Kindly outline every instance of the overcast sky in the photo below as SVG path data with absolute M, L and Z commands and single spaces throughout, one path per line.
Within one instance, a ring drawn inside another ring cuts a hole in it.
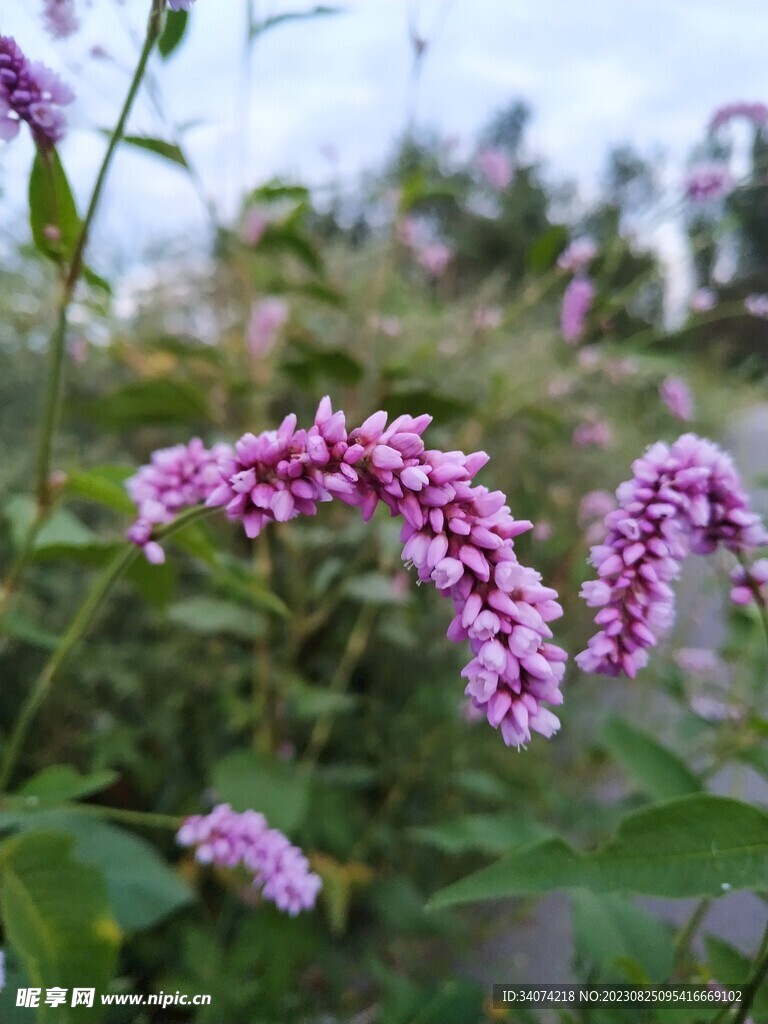
M 731 100 L 768 100 L 768 6 L 765 0 L 428 0 L 348 0 L 342 15 L 281 26 L 263 37 L 252 54 L 250 70 L 244 62 L 245 0 L 196 0 L 187 42 L 170 61 L 152 67 L 167 112 L 175 124 L 197 123 L 185 132 L 185 144 L 209 195 L 226 217 L 242 190 L 278 173 L 322 183 L 334 174 L 352 182 L 359 171 L 380 161 L 405 125 L 412 101 L 410 23 L 429 43 L 418 92 L 417 119 L 470 146 L 473 135 L 493 112 L 519 96 L 534 109 L 528 151 L 544 160 L 553 178 L 574 178 L 586 189 L 595 186 L 607 147 L 628 140 L 647 153 L 659 146 L 672 157 L 670 175 L 679 174 L 685 155 L 700 136 L 712 108 Z M 136 56 L 148 0 L 77 0 L 83 15 L 82 31 L 65 43 L 52 43 L 40 28 L 41 0 L 0 0 L 0 33 L 14 35 L 26 53 L 53 66 L 78 91 L 78 101 L 70 110 L 71 131 L 62 146 L 62 157 L 79 197 L 85 198 L 105 143 L 93 129 L 113 124 Z M 191 230 L 203 224 L 202 205 L 183 175 L 149 157 L 123 150 L 115 165 L 97 235 L 100 245 L 122 253 L 181 228 Z M 22 206 L 31 153 L 29 140 L 20 138 L 10 145 L 0 144 L 3 219 Z M 134 132 L 171 135 L 144 93 L 131 121 Z M 304 0 L 257 1 L 261 14 L 303 9 Z M 115 61 L 92 59 L 88 51 L 98 43 Z M 339 155 L 334 168 L 328 158 L 330 147 Z

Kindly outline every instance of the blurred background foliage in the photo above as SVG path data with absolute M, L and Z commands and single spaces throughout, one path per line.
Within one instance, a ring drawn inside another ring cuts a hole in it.
M 467 951 L 502 925 L 457 911 L 424 912 L 430 893 L 502 853 L 556 831 L 587 847 L 607 836 L 623 812 L 670 794 L 670 772 L 695 786 L 734 753 L 765 776 L 764 659 L 750 614 L 738 612 L 720 664 L 731 685 L 681 669 L 666 651 L 636 684 L 590 680 L 569 669 L 561 735 L 521 753 L 506 749 L 495 732 L 467 719 L 459 674 L 463 655 L 445 640 L 448 611 L 432 588 L 418 588 L 400 562 L 398 528 L 383 514 L 365 528 L 350 510 L 333 507 L 250 541 L 221 518 L 194 524 L 174 537 L 166 566 L 136 565 L 63 675 L 39 718 L 18 776 L 66 763 L 96 779 L 90 805 L 183 816 L 225 799 L 239 810 L 255 806 L 306 850 L 325 883 L 319 909 L 294 920 L 242 900 L 240 877 L 204 870 L 174 848 L 172 835 L 140 827 L 132 833 L 171 862 L 178 892 L 159 874 L 160 899 L 141 915 L 128 897 L 116 917 L 127 936 L 117 970 L 117 990 L 211 992 L 214 1004 L 193 1016 L 198 1022 L 366 1022 L 444 1024 L 508 1018 L 489 1008 L 487 983 L 466 967 Z M 492 189 L 472 161 L 460 163 L 437 135 L 414 129 L 352 195 L 331 188 L 318 197 L 297 183 L 276 180 L 253 187 L 235 223 L 218 225 L 209 251 L 151 253 L 144 272 L 110 286 L 94 276 L 80 287 L 75 308 L 64 425 L 54 463 L 62 471 L 57 510 L 39 537 L 29 583 L 13 611 L 1 657 L 0 731 L 7 736 L 29 684 L 77 605 L 89 575 L 113 554 L 131 517 L 121 482 L 156 449 L 199 435 L 209 443 L 272 427 L 291 410 L 306 424 L 326 392 L 354 424 L 376 410 L 432 414 L 431 446 L 490 452 L 482 482 L 506 491 L 514 515 L 537 525 L 517 543 L 521 558 L 561 592 L 566 614 L 555 636 L 572 654 L 583 647 L 591 622 L 575 596 L 588 571 L 583 495 L 616 487 L 647 443 L 682 431 L 659 397 L 659 383 L 672 372 L 687 379 L 696 399 L 695 430 L 722 440 L 733 411 L 764 399 L 768 324 L 742 311 L 745 295 L 768 290 L 768 200 L 765 133 L 755 133 L 752 171 L 723 207 L 690 219 L 688 233 L 699 286 L 712 286 L 718 258 L 731 260 L 717 309 L 669 321 L 664 309 L 664 271 L 648 239 L 648 221 L 678 204 L 661 195 L 656 166 L 627 146 L 608 154 L 603 191 L 586 210 L 570 189 L 549 187 L 523 146 L 531 111 L 516 101 L 491 120 L 476 143 L 503 152 L 516 167 L 508 186 Z M 2 435 L 0 561 L 6 569 L 30 513 L 30 467 L 55 289 L 54 272 L 33 247 L 9 254 L 0 277 L 0 431 Z M 675 953 L 669 928 L 624 897 L 575 894 L 571 904 L 579 977 L 592 980 L 660 980 L 669 975 Z M 569 276 L 556 263 L 569 239 L 589 235 L 599 247 L 591 272 L 598 293 L 580 347 L 563 344 L 558 307 Z M 744 954 L 713 936 L 704 952 L 688 951 L 682 977 L 697 979 L 744 969 Z M 286 301 L 287 319 L 266 343 L 253 342 L 252 307 L 268 296 Z M 403 237 L 409 226 L 452 252 L 444 273 L 430 276 Z M 16 808 L 18 828 L 48 826 L 76 838 L 83 819 L 45 808 Z M 103 868 L 127 855 L 125 828 L 90 835 Z M 178 1012 L 111 1008 L 108 1022 L 192 1020 Z M 660 743 L 676 753 L 660 779 L 643 769 L 650 748 Z M 695 602 L 682 609 L 676 644 L 696 634 Z M 599 443 L 577 444 L 575 430 L 598 426 Z M 702 585 L 716 603 L 720 585 L 712 571 Z

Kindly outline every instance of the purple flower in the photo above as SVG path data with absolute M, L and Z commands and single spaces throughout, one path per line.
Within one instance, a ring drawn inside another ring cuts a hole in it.
M 687 199 L 695 203 L 715 202 L 724 198 L 732 191 L 734 185 L 733 179 L 726 165 L 722 163 L 712 162 L 699 164 L 689 171 L 684 183 L 684 194 Z
M 759 318 L 768 319 L 768 294 L 754 294 L 746 297 L 744 304 L 746 311 L 751 315 Z
M 755 127 L 762 128 L 768 126 L 768 105 L 760 102 L 753 103 L 738 101 L 726 105 L 716 110 L 710 121 L 709 132 L 715 132 L 723 125 L 736 118 L 744 118 L 752 122 Z
M 721 667 L 722 663 L 714 651 L 706 648 L 689 648 L 679 648 L 673 655 L 673 660 L 682 671 L 690 675 L 705 677 L 714 676 Z
M 58 39 L 67 37 L 76 32 L 80 24 L 76 11 L 74 0 L 44 0 L 43 18 L 46 31 L 53 37 Z
M 503 321 L 503 315 L 502 311 L 499 307 L 487 306 L 476 307 L 473 313 L 473 326 L 478 330 L 484 331 L 498 329 L 501 325 Z
M 659 392 L 663 401 L 674 417 L 684 421 L 690 421 L 694 416 L 694 404 L 692 394 L 686 382 L 681 377 L 669 376 L 660 385 Z
M 508 188 L 513 180 L 515 172 L 514 165 L 508 155 L 502 150 L 494 148 L 489 148 L 481 151 L 476 158 L 476 165 L 491 187 L 497 191 L 502 191 Z
M 758 515 L 752 512 L 731 458 L 710 441 L 686 433 L 670 447 L 659 441 L 632 465 L 634 477 L 617 489 L 618 508 L 605 517 L 608 534 L 604 542 L 592 547 L 590 561 L 597 570 L 598 579 L 584 584 L 581 595 L 590 607 L 599 608 L 595 620 L 600 629 L 576 660 L 582 670 L 615 676 L 622 673 L 632 677 L 648 662 L 647 650 L 657 644 L 659 635 L 671 625 L 674 615 L 674 595 L 670 583 L 677 578 L 682 560 L 692 551 L 699 554 L 713 552 L 720 544 L 736 554 L 768 542 L 768 536 Z
M 168 0 L 168 6 L 173 11 L 181 11 L 190 12 L 192 3 L 196 0 Z
M 287 321 L 289 313 L 288 303 L 279 297 L 268 297 L 254 304 L 251 311 L 246 333 L 246 344 L 249 351 L 254 357 L 262 357 L 268 354 L 274 346 L 280 331 Z
M 474 656 L 464 670 L 466 691 L 510 746 L 529 742 L 532 730 L 551 737 L 559 721 L 544 705 L 561 703 L 560 683 L 565 671 L 566 652 L 548 642 L 552 635 L 548 623 L 563 614 L 555 591 L 543 585 L 538 573 L 517 563 L 513 538 L 531 528 L 531 522 L 513 520 L 503 493 L 471 484 L 474 477 L 488 460 L 487 454 L 426 450 L 421 437 L 432 417 L 402 415 L 388 425 L 385 411 L 374 413 L 360 426 L 347 432 L 344 413 L 333 411 L 329 398 L 321 400 L 312 428 L 298 430 L 296 416 L 289 414 L 276 431 L 244 435 L 235 445 L 235 456 L 222 482 L 207 499 L 208 505 L 225 507 L 229 518 L 241 521 L 248 537 L 256 537 L 267 524 L 316 513 L 318 504 L 336 498 L 359 509 L 367 521 L 381 502 L 405 521 L 401 531 L 403 561 L 416 568 L 420 582 L 430 581 L 453 602 L 455 615 L 447 633 L 452 642 L 468 641 Z
M 764 558 L 756 561 L 750 567 L 738 566 L 731 571 L 730 577 L 734 585 L 731 591 L 731 598 L 736 604 L 745 605 L 758 601 L 765 607 L 766 599 L 765 586 L 768 582 L 768 559 Z
M 186 847 L 195 847 L 195 857 L 201 863 L 229 869 L 241 867 L 251 874 L 253 887 L 260 888 L 263 896 L 275 903 L 280 910 L 294 916 L 303 910 L 312 909 L 322 885 L 320 877 L 309 870 L 309 862 L 300 849 L 292 845 L 285 835 L 278 830 L 269 827 L 263 815 L 253 810 L 237 813 L 227 804 L 219 804 L 206 816 L 194 815 L 186 818 L 176 837 L 179 844 Z
M 717 301 L 717 295 L 712 289 L 705 287 L 700 287 L 692 295 L 689 301 L 690 309 L 694 312 L 702 313 L 710 311 L 715 308 Z
M 594 446 L 601 448 L 609 447 L 613 440 L 613 431 L 609 423 L 596 414 L 592 413 L 585 418 L 574 430 L 572 436 L 573 443 L 580 447 Z
M 72 102 L 74 95 L 55 73 L 41 63 L 28 61 L 12 37 L 0 36 L 0 139 L 11 141 L 18 133 L 21 121 L 26 121 L 30 127 L 36 144 L 43 149 L 49 148 L 61 140 L 65 131 L 64 117 L 58 107 Z
M 429 277 L 438 278 L 444 274 L 453 256 L 453 249 L 438 241 L 425 246 L 416 253 L 419 262 Z
M 569 282 L 563 296 L 561 311 L 561 328 L 564 340 L 570 344 L 574 344 L 580 340 L 584 333 L 585 321 L 594 300 L 595 289 L 591 280 L 586 277 L 577 277 Z
M 194 437 L 187 445 L 181 444 L 156 451 L 152 454 L 150 464 L 141 467 L 136 475 L 126 480 L 126 489 L 137 507 L 138 517 L 125 535 L 133 543 L 143 548 L 145 556 L 155 565 L 164 562 L 164 553 L 158 544 L 152 540 L 153 526 L 170 523 L 178 513 L 189 507 L 204 503 L 222 481 L 222 469 L 231 465 L 233 453 L 229 445 L 219 444 L 208 450 L 200 439 Z
M 596 256 L 598 251 L 596 243 L 591 238 L 580 238 L 572 241 L 558 258 L 557 264 L 560 269 L 574 274 L 583 271 Z

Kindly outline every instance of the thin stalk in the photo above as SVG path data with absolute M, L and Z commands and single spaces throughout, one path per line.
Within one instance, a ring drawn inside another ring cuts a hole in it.
M 35 681 L 12 731 L 0 769 L 0 793 L 6 789 L 25 739 L 34 718 L 49 694 L 55 680 L 77 645 L 87 632 L 106 597 L 141 552 L 137 547 L 129 544 L 122 548 L 97 578 L 63 635 L 57 647 Z M 192 522 L 212 513 L 210 508 L 196 506 L 183 513 L 167 526 L 158 528 L 153 535 L 158 539 L 165 538 Z
M 745 987 L 741 1003 L 733 1018 L 732 1024 L 744 1024 L 757 994 L 762 984 L 768 975 L 768 925 L 767 925 L 754 963 L 752 973 Z
M 702 923 L 712 904 L 712 899 L 704 898 L 697 904 L 688 920 L 678 935 L 675 944 L 674 955 L 673 974 L 677 975 L 684 966 L 689 954 L 691 943 L 699 927 Z
M 348 640 L 328 689 L 328 693 L 341 694 L 347 688 L 353 672 L 366 647 L 375 618 L 376 611 L 373 605 L 364 605 L 349 635 Z M 301 761 L 301 766 L 311 768 L 315 766 L 330 736 L 335 716 L 331 711 L 318 719 L 314 726 Z
M 133 826 L 178 831 L 184 821 L 183 817 L 160 813 L 140 811 L 106 806 L 95 804 L 78 804 L 75 809 L 79 813 L 85 814 L 92 817 L 105 818 Z
M 116 150 L 123 136 L 128 118 L 146 70 L 148 60 L 162 29 L 165 0 L 152 0 L 145 42 L 115 129 L 112 134 L 94 185 L 88 206 L 62 286 L 59 299 L 56 323 L 49 342 L 50 362 L 38 446 L 36 484 L 37 510 L 6 583 L 0 601 L 0 617 L 7 612 L 13 593 L 17 590 L 32 556 L 35 540 L 50 511 L 51 500 L 50 474 L 53 446 L 61 412 L 68 317 L 69 308 L 84 265 L 84 255 L 93 221 L 101 198 L 106 177 Z

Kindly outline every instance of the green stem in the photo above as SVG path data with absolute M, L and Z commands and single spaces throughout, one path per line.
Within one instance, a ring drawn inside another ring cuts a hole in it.
M 81 226 L 67 273 L 64 278 L 58 304 L 57 321 L 49 342 L 50 363 L 39 437 L 36 480 L 37 513 L 28 531 L 0 598 L 0 619 L 4 616 L 31 560 L 36 538 L 50 511 L 51 499 L 50 474 L 53 446 L 61 412 L 68 317 L 68 313 L 84 264 L 84 255 L 93 221 L 101 198 L 105 181 L 115 152 L 123 136 L 128 118 L 146 70 L 149 58 L 162 29 L 165 0 L 152 0 L 144 45 L 116 126 L 112 134 L 94 185 L 86 214 Z
M 93 817 L 106 818 L 126 824 L 141 827 L 178 831 L 184 821 L 183 817 L 151 812 L 145 812 L 99 805 L 95 804 L 77 804 L 75 809 L 77 813 L 85 814 Z
M 697 904 L 685 925 L 677 937 L 675 944 L 673 974 L 677 975 L 684 966 L 688 957 L 691 943 L 696 932 L 703 921 L 711 906 L 713 900 L 705 898 Z
M 762 984 L 768 975 L 768 925 L 767 925 L 757 954 L 753 966 L 753 970 L 750 978 L 745 986 L 741 1003 L 733 1018 L 732 1024 L 744 1024 L 757 994 Z
M 6 789 L 19 754 L 32 722 L 47 697 L 56 678 L 76 646 L 86 633 L 101 605 L 115 584 L 127 570 L 141 552 L 133 544 L 121 549 L 96 580 L 62 637 L 57 647 L 35 681 L 12 731 L 0 770 L 0 793 Z M 196 505 L 179 516 L 171 523 L 154 531 L 155 539 L 164 539 L 195 520 L 211 514 L 214 510 Z
M 364 605 L 349 635 L 346 646 L 338 663 L 336 671 L 328 687 L 328 692 L 332 694 L 340 694 L 347 688 L 353 671 L 364 651 L 375 619 L 376 611 L 374 605 Z M 311 768 L 315 766 L 330 736 L 335 716 L 331 712 L 317 719 L 301 761 L 301 766 Z

